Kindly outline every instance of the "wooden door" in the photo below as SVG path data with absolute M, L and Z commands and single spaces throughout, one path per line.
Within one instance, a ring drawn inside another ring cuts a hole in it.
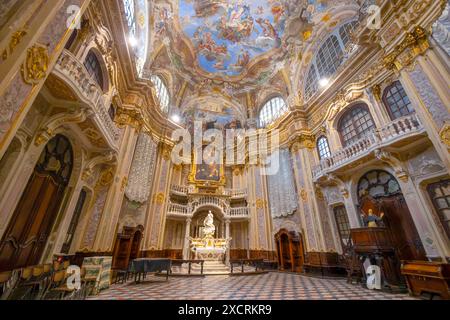
M 11 219 L 0 244 L 0 271 L 14 269 L 36 264 L 40 262 L 43 252 L 57 216 L 71 173 L 73 156 L 71 147 L 69 142 L 65 137 L 58 135 L 48 143 L 40 158 Z

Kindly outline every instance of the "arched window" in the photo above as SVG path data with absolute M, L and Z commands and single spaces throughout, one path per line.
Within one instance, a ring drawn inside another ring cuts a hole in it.
M 321 79 L 328 80 L 333 76 L 338 69 L 351 54 L 346 49 L 351 39 L 351 33 L 355 30 L 358 25 L 358 21 L 351 21 L 344 24 L 340 27 L 335 29 L 319 48 L 316 55 L 312 60 L 312 64 L 308 73 L 304 87 L 304 95 L 306 102 L 319 91 L 319 83 Z
M 272 123 L 288 111 L 288 108 L 284 100 L 280 97 L 275 97 L 270 100 L 261 108 L 259 116 L 259 123 L 260 127 L 264 127 Z
M 414 112 L 412 105 L 400 81 L 396 81 L 393 83 L 384 90 L 383 97 L 383 101 L 387 108 L 389 113 L 392 120 L 408 115 Z
M 169 108 L 170 99 L 168 90 L 161 77 L 157 76 L 152 76 L 151 79 L 155 87 L 157 98 L 159 100 L 160 108 L 162 111 L 167 113 Z
M 328 142 L 327 138 L 325 136 L 321 136 L 317 141 L 317 148 L 319 155 L 320 160 L 331 157 L 331 153 Z
M 347 111 L 341 118 L 338 125 L 338 130 L 340 134 L 342 143 L 344 146 L 348 146 L 357 141 L 361 139 L 375 128 L 375 125 L 373 120 L 366 104 L 360 104 L 356 105 Z
M 96 54 L 92 51 L 90 51 L 87 56 L 85 60 L 84 64 L 88 72 L 94 79 L 103 91 L 105 89 L 104 84 L 104 80 L 103 73 L 99 59 L 98 59 Z

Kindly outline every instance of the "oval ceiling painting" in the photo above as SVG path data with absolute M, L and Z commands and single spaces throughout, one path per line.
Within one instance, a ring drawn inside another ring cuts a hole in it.
M 280 47 L 281 45 L 287 17 L 284 7 L 280 1 L 272 0 L 237 0 L 233 1 L 215 0 L 179 0 L 179 14 L 181 26 L 184 32 L 191 40 L 195 49 L 200 67 L 210 73 L 220 74 L 226 76 L 235 76 L 240 74 L 249 64 L 252 59 L 269 51 Z

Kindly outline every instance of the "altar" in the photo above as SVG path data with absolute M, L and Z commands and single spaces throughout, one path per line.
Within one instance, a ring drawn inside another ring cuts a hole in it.
M 196 239 L 190 238 L 191 246 L 190 246 L 192 254 L 196 260 L 215 261 L 225 261 L 226 255 L 229 245 L 229 240 L 225 239 L 215 239 L 211 237 L 207 237 L 202 239 Z
M 210 210 L 204 222 L 203 237 L 201 238 L 189 238 L 190 242 L 190 250 L 195 260 L 215 261 L 219 261 L 224 262 L 227 260 L 227 253 L 229 249 L 231 238 L 225 239 L 218 239 L 214 238 L 215 232 L 215 227 L 213 221 L 213 215 Z

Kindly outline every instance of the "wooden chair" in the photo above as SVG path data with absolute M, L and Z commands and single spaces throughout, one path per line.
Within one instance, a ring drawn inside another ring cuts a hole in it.
M 26 267 L 17 271 L 19 275 L 17 280 L 12 286 L 11 291 L 7 298 L 9 300 L 19 300 L 28 299 L 31 292 L 33 288 L 29 283 L 33 276 L 33 272 L 34 268 L 33 266 L 29 267 Z
M 82 288 L 80 294 L 81 299 L 86 299 L 92 292 L 97 282 L 97 277 L 91 276 L 87 276 L 86 273 L 86 268 L 82 267 L 81 270 L 81 278 Z
M 74 293 L 75 289 L 72 289 L 67 286 L 67 271 L 63 269 L 55 272 L 52 277 L 51 283 L 48 289 L 43 296 L 43 299 L 48 300 L 61 300 L 66 298 L 69 293 Z

